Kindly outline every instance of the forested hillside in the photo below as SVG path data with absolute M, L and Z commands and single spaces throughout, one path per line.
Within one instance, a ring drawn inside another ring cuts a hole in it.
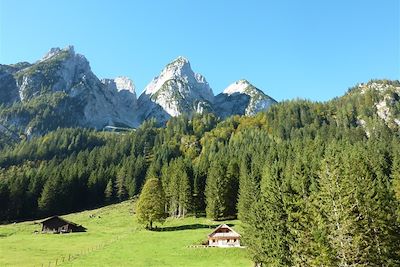
M 138 195 L 146 177 L 156 177 L 161 180 L 168 204 L 166 208 L 170 216 L 184 216 L 188 213 L 197 214 L 205 213 L 208 217 L 217 220 L 237 217 L 242 221 L 244 241 L 254 262 L 268 266 L 399 266 L 400 249 L 399 206 L 400 194 L 399 81 L 374 81 L 364 86 L 351 89 L 345 96 L 323 103 L 300 100 L 287 101 L 274 105 L 267 111 L 252 117 L 234 116 L 222 121 L 212 114 L 172 117 L 162 129 L 153 121 L 147 121 L 134 132 L 118 134 L 79 129 L 59 129 L 46 135 L 3 148 L 0 154 L 0 220 L 7 221 L 64 213 L 120 201 Z

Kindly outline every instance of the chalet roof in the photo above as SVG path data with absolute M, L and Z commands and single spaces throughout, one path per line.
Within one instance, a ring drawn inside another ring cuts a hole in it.
M 51 217 L 50 217 L 40 222 L 43 224 L 55 219 L 57 219 L 66 223 L 73 225 L 77 227 L 81 226 L 77 224 L 64 219 L 58 216 L 53 216 Z
M 223 237 L 221 236 L 228 237 L 240 237 L 240 234 L 233 230 L 232 228 L 225 224 L 221 224 L 211 233 L 207 236 L 210 237 L 215 236 L 217 233 L 217 235 Z M 229 232 L 227 233 L 218 233 L 218 230 L 222 228 L 225 228 L 229 230 Z

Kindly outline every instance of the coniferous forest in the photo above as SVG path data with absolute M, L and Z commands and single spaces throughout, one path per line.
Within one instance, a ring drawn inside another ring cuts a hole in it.
M 123 133 L 105 132 L 79 128 L 61 128 L 30 140 L 15 142 L 5 138 L 0 147 L 0 221 L 7 222 L 63 214 L 122 201 L 139 195 L 146 179 L 157 178 L 161 183 L 166 202 L 165 210 L 170 217 L 203 216 L 216 220 L 239 218 L 243 226 L 243 241 L 254 262 L 261 266 L 400 266 L 400 208 L 400 146 L 399 127 L 384 121 L 375 113 L 379 92 L 372 90 L 361 93 L 354 88 L 342 97 L 326 102 L 313 102 L 305 100 L 293 100 L 280 103 L 252 117 L 234 116 L 221 120 L 212 114 L 181 116 L 170 119 L 163 128 L 150 119 L 134 131 Z M 398 101 L 392 110 L 393 114 L 400 114 Z

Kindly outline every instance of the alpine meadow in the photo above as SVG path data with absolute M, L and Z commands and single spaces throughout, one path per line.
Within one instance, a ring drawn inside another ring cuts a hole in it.
M 135 3 L 121 0 L 116 6 L 109 1 L 60 1 L 58 7 L 48 0 L 22 4 L 7 0 L 0 1 L 0 266 L 63 266 L 206 267 L 398 267 L 400 261 L 400 4 L 393 0 L 382 3 L 375 0 L 329 3 L 307 0 L 302 3 L 252 0 L 248 3 L 215 2 L 194 3 L 172 0 L 167 3 Z M 135 66 L 139 82 L 128 77 L 130 65 Z M 66 47 L 53 47 L 38 60 L 37 52 L 60 43 Z M 145 87 L 140 83 L 148 77 L 154 77 Z

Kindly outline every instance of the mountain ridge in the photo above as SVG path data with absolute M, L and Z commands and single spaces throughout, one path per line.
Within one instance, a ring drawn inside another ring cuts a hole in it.
M 137 127 L 146 120 L 154 118 L 161 125 L 171 118 L 182 114 L 213 113 L 222 119 L 234 115 L 252 116 L 268 109 L 278 102 L 245 79 L 237 80 L 216 95 L 204 76 L 194 71 L 188 59 L 180 56 L 164 66 L 159 75 L 155 76 L 144 89 L 141 94 L 137 96 L 135 82 L 126 76 L 118 76 L 114 78 L 98 78 L 91 70 L 89 61 L 83 55 L 76 53 L 73 45 L 65 48 L 53 48 L 40 59 L 33 63 L 23 62 L 7 65 L 0 65 L 0 124 L 17 133 L 24 133 L 29 136 L 43 134 L 61 127 L 81 127 L 102 129 L 106 126 L 129 127 Z M 367 83 L 361 83 L 352 88 L 343 98 L 352 98 L 367 94 L 377 116 L 392 128 L 400 126 L 399 112 L 400 86 L 399 81 L 372 80 Z M 368 116 L 361 115 L 354 119 L 360 125 L 368 125 Z
M 92 71 L 89 62 L 84 55 L 75 52 L 74 46 L 68 46 L 64 48 L 52 48 L 40 59 L 33 63 L 24 62 L 8 65 L 0 65 L 0 104 L 6 107 L 0 115 L 0 122 L 18 128 L 27 134 L 42 134 L 58 127 L 75 126 L 101 129 L 107 125 L 129 127 L 137 127 L 145 120 L 153 118 L 157 120 L 159 124 L 164 124 L 169 118 L 184 114 L 211 112 L 222 118 L 232 115 L 253 115 L 261 110 L 265 110 L 276 101 L 269 97 L 271 101 L 268 105 L 260 104 L 259 94 L 252 94 L 248 92 L 237 92 L 248 101 L 239 102 L 226 98 L 223 104 L 230 107 L 221 109 L 211 87 L 204 76 L 193 71 L 189 60 L 184 57 L 180 56 L 166 65 L 162 70 L 144 89 L 138 97 L 133 80 L 127 77 L 121 76 L 114 78 L 98 78 Z M 58 121 L 46 130 L 43 114 L 47 109 Z M 12 114 L 9 109 L 13 106 L 21 108 L 30 116 L 24 114 Z M 35 110 L 29 107 L 36 102 L 40 102 L 43 107 Z M 54 97 L 58 99 L 54 105 L 49 104 Z M 61 122 L 68 117 L 68 123 Z M 64 106 L 57 102 L 63 102 Z

